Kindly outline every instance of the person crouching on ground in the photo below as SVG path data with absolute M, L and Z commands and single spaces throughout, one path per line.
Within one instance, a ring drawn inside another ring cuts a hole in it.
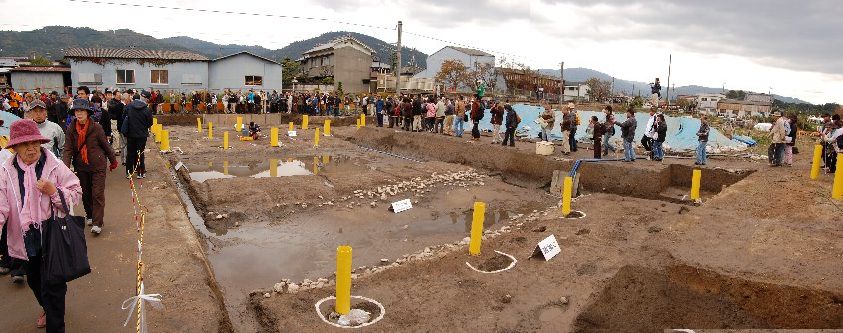
M 654 124 L 654 131 L 652 135 L 652 145 L 653 161 L 662 161 L 664 156 L 663 144 L 665 140 L 667 129 L 666 122 L 663 114 L 657 114 Z
M 68 167 L 73 166 L 82 188 L 83 205 L 86 215 L 86 225 L 92 225 L 91 232 L 97 235 L 101 233 L 103 225 L 105 201 L 106 168 L 113 170 L 118 167 L 118 162 L 101 126 L 89 117 L 93 112 L 89 101 L 82 99 L 75 99 L 70 111 L 76 116 L 67 132 L 63 153 L 63 162 Z M 110 165 L 105 163 L 110 160 Z
M 514 147 L 515 143 L 515 139 L 514 134 L 521 120 L 516 111 L 512 107 L 511 105 L 507 104 L 502 108 L 506 111 L 505 123 L 506 129 L 502 145 L 506 146 L 509 141 L 509 146 Z
M 601 147 L 603 134 L 605 133 L 605 129 L 604 125 L 600 123 L 597 116 L 592 116 L 589 125 L 592 129 L 592 138 L 593 142 L 594 154 L 593 155 L 595 159 L 601 159 L 602 155 L 601 156 L 602 151 Z
M 253 140 L 257 140 L 260 137 L 261 129 L 259 125 L 253 122 L 249 122 L 249 135 Z
M 1 165 L 0 175 L 0 227 L 7 226 L 9 253 L 11 257 L 24 261 L 28 284 L 43 311 L 36 322 L 38 328 L 46 327 L 48 332 L 64 332 L 65 297 L 67 292 L 67 283 L 48 283 L 41 270 L 46 266 L 42 263 L 44 252 L 41 245 L 42 233 L 42 221 L 49 220 L 53 213 L 60 217 L 70 213 L 64 210 L 60 195 L 63 195 L 69 207 L 73 207 L 79 200 L 82 190 L 76 176 L 50 152 L 40 145 L 51 141 L 41 135 L 34 121 L 26 119 L 14 122 L 10 129 L 10 140 L 8 144 L 16 153 Z

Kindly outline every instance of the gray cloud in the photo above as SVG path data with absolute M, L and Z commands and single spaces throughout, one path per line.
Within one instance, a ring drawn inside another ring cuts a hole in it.
M 557 36 L 570 38 L 573 28 L 577 37 L 599 41 L 631 39 L 662 41 L 673 43 L 687 50 L 710 54 L 730 54 L 749 58 L 762 64 L 796 70 L 805 70 L 838 75 L 843 74 L 843 36 L 843 2 L 836 0 L 749 0 L 743 1 L 727 0 L 681 1 L 641 0 L 633 2 L 621 0 L 578 1 L 574 0 L 538 0 L 550 4 L 564 4 L 577 6 L 586 17 L 589 27 L 569 27 L 564 30 L 544 29 Z M 537 19 L 537 24 L 549 28 L 560 23 L 546 18 Z
M 486 0 L 465 1 L 457 0 L 382 0 L 378 1 L 366 0 L 315 0 L 314 2 L 326 8 L 330 8 L 338 11 L 371 7 L 375 7 L 388 3 L 394 3 L 410 9 L 409 13 L 412 18 L 423 22 L 432 27 L 443 28 L 450 28 L 461 24 L 470 23 L 496 25 L 510 20 L 523 19 L 530 19 L 530 2 L 513 0 L 504 2 L 500 1 Z M 390 18 L 380 17 L 366 18 L 375 22 L 390 22 Z M 399 20 L 396 16 L 394 21 Z

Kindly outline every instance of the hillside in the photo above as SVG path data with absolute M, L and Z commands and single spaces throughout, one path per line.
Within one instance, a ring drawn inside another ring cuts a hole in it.
M 167 43 L 153 37 L 125 29 L 108 31 L 99 31 L 89 28 L 78 28 L 59 26 L 51 26 L 31 31 L 0 31 L 0 56 L 32 56 L 34 52 L 52 59 L 61 59 L 63 55 L 63 49 L 74 47 L 103 47 L 157 49 L 187 51 L 187 48 Z
M 303 52 L 317 45 L 326 43 L 338 37 L 350 34 L 376 51 L 382 62 L 390 63 L 390 50 L 394 47 L 386 42 L 367 35 L 350 32 L 330 32 L 308 39 L 294 42 L 283 48 L 274 50 L 255 45 L 251 46 L 234 44 L 222 45 L 184 36 L 159 39 L 126 29 L 106 31 L 99 31 L 89 28 L 77 28 L 61 26 L 49 26 L 41 29 L 29 31 L 0 31 L 0 56 L 32 56 L 34 52 L 55 60 L 63 57 L 63 49 L 74 47 L 102 47 L 192 51 L 213 58 L 242 51 L 248 51 L 261 56 L 280 61 L 285 58 L 298 59 Z M 419 67 L 426 68 L 426 54 L 415 49 L 402 47 L 402 64 L 407 65 L 414 59 Z
M 566 81 L 582 82 L 594 77 L 601 80 L 612 81 L 612 76 L 608 74 L 587 68 L 566 68 L 564 73 Z M 623 92 L 629 94 L 636 94 L 649 95 L 649 82 L 632 81 L 615 78 L 614 85 L 614 91 L 617 93 Z M 706 87 L 694 85 L 682 86 L 671 89 L 671 96 L 680 95 L 693 95 L 703 93 L 722 93 L 722 87 Z M 797 98 L 782 96 L 773 94 L 776 99 L 786 103 L 809 103 Z M 539 69 L 538 71 L 543 74 L 555 76 L 559 76 L 559 69 Z M 667 88 L 667 82 L 666 78 L 662 78 L 663 89 Z M 667 92 L 662 89 L 663 96 Z

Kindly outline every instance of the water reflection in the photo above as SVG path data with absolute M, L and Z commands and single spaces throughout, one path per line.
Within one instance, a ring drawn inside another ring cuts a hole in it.
M 221 163 L 211 161 L 206 164 L 202 163 L 187 164 L 191 179 L 200 183 L 212 179 L 225 179 L 239 177 L 250 177 L 255 178 L 304 176 L 317 175 L 323 171 L 345 170 L 345 168 L 336 168 L 346 163 L 348 158 L 333 158 L 329 155 L 312 156 L 312 162 L 307 157 L 299 158 L 289 157 L 285 159 L 277 158 L 271 158 L 262 162 L 258 161 L 239 163 L 225 160 Z

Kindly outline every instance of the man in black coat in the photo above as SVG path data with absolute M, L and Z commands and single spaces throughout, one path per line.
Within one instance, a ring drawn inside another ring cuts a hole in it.
M 145 161 L 143 152 L 145 147 L 150 127 L 152 126 L 152 114 L 147 104 L 152 95 L 147 91 L 142 91 L 140 95 L 140 100 L 134 100 L 124 108 L 123 122 L 120 129 L 127 141 L 127 157 L 126 162 L 127 180 L 134 172 L 138 179 L 143 179 L 145 175 Z

